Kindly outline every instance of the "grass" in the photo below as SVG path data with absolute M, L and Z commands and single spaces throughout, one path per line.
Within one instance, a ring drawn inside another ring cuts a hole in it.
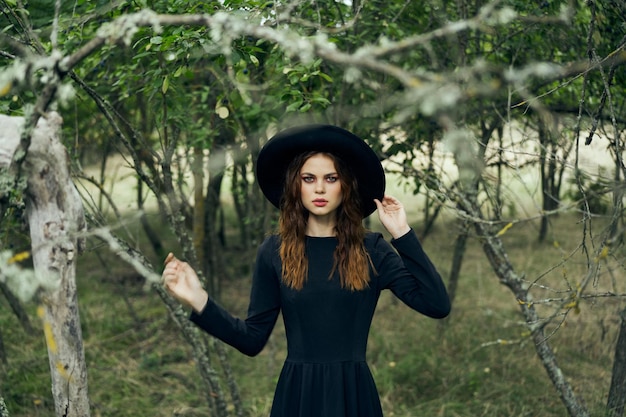
M 467 252 L 452 315 L 443 323 L 417 315 L 385 292 L 381 298 L 370 334 L 368 360 L 379 389 L 386 417 L 411 417 L 528 416 L 565 417 L 567 413 L 526 336 L 518 304 L 509 290 L 500 284 L 486 261 L 477 240 L 472 240 Z M 80 311 L 89 373 L 89 388 L 93 416 L 183 416 L 208 415 L 201 383 L 190 351 L 157 295 L 144 287 L 132 270 L 101 249 L 95 247 L 80 259 L 78 278 Z M 579 315 L 571 311 L 560 324 L 548 326 L 554 332 L 549 339 L 567 378 L 593 415 L 601 415 L 608 391 L 619 313 L 624 300 L 599 298 L 581 303 Z M 36 330 L 32 336 L 23 330 L 4 299 L 0 298 L 0 324 L 9 364 L 0 366 L 0 390 L 13 417 L 54 416 L 46 349 L 33 302 L 26 305 Z M 579 252 L 568 258 L 582 238 L 575 216 L 562 215 L 553 221 L 553 238 L 561 244 L 538 244 L 535 225 L 529 224 L 512 227 L 503 238 L 511 260 L 517 270 L 548 289 L 536 287 L 533 292 L 536 298 L 553 297 L 580 281 L 586 272 L 585 259 Z M 284 331 L 280 320 L 266 348 L 257 358 L 248 358 L 229 348 L 228 355 L 250 417 L 268 416 L 274 388 L 285 354 Z M 455 234 L 454 223 L 439 226 L 423 243 L 445 278 L 448 273 Z M 224 285 L 223 304 L 234 314 L 245 315 L 250 282 L 249 275 L 235 275 L 233 279 Z M 624 293 L 623 271 L 609 258 L 589 289 L 600 293 L 608 289 Z M 242 253 L 234 248 L 227 255 L 233 266 L 241 259 Z M 541 307 L 542 314 L 552 314 L 556 306 Z M 568 259 L 567 265 L 553 268 L 562 259 Z M 497 344 L 498 340 L 515 341 Z

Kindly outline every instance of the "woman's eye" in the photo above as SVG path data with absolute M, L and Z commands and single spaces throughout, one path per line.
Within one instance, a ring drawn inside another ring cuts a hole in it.
M 337 181 L 338 181 L 338 177 L 334 176 L 330 176 L 326 178 L 328 182 L 333 183 Z
M 306 183 L 310 183 L 314 182 L 314 178 L 310 176 L 304 176 L 306 177 L 302 177 L 302 180 Z

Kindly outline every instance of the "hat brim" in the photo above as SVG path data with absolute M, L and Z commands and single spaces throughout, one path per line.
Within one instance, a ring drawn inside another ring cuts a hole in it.
M 359 196 L 361 201 L 361 209 L 364 219 L 377 209 L 373 199 L 383 199 L 385 188 L 385 176 L 383 168 L 377 155 L 362 139 L 347 130 L 331 125 L 306 125 L 285 130 L 272 137 L 263 147 L 258 156 L 256 170 L 258 184 L 266 197 L 275 207 L 279 208 L 288 166 L 295 157 L 303 153 L 311 151 L 327 152 L 335 155 L 342 159 L 351 169 L 357 180 Z

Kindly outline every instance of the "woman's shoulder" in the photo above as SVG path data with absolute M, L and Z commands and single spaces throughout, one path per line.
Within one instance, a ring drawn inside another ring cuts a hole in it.
M 365 241 L 374 241 L 382 237 L 382 233 L 372 231 L 368 230 L 365 235 Z
M 280 239 L 278 235 L 274 234 L 268 234 L 264 239 L 258 247 L 257 252 L 257 263 L 261 262 L 265 264 L 273 264 L 280 261 Z
M 364 242 L 366 250 L 370 251 L 380 247 L 380 245 L 387 246 L 387 242 L 384 238 L 382 233 L 377 232 L 367 231 L 365 237 Z
M 280 239 L 279 235 L 275 233 L 271 233 L 266 235 L 262 242 L 259 246 L 259 251 L 261 251 L 274 250 L 280 246 Z

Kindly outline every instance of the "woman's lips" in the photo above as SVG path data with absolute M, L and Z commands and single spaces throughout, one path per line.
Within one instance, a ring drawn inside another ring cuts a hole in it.
M 313 203 L 316 207 L 323 207 L 328 204 L 328 202 L 327 200 L 323 200 L 319 199 L 321 200 L 314 200 Z

